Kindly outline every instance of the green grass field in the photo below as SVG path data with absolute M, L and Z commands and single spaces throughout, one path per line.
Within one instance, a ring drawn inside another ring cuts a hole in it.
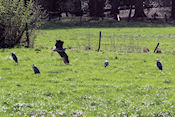
M 38 32 L 34 48 L 19 48 L 0 50 L 0 116 L 45 116 L 49 117 L 60 116 L 85 116 L 89 117 L 93 116 L 106 117 L 138 117 L 136 116 L 144 117 L 157 116 L 155 117 L 175 116 L 175 63 L 175 29 L 173 26 L 165 25 L 155 25 L 138 23 L 130 23 L 127 28 L 126 22 L 122 22 L 114 26 L 103 26 L 99 27 L 87 26 L 83 27 L 76 26 L 70 28 L 51 23 L 52 24 L 46 26 Z M 64 40 L 64 47 L 69 47 L 66 51 L 69 56 L 71 65 L 65 65 L 61 60 L 60 56 L 56 53 L 51 53 L 52 48 L 57 40 Z M 11 52 L 15 52 L 19 59 L 19 64 L 15 64 L 13 60 L 10 58 Z M 101 51 L 97 52 L 99 36 L 99 31 L 102 31 L 102 40 Z M 35 64 L 40 70 L 42 74 L 36 75 L 34 74 L 32 68 L 32 64 Z M 159 59 L 163 65 L 163 72 L 159 71 L 156 66 L 156 59 Z M 160 42 L 161 54 L 154 54 L 153 51 L 158 42 Z M 105 69 L 104 63 L 107 58 L 109 59 L 109 66 Z M 151 51 L 148 53 L 143 53 L 143 48 L 148 47 Z

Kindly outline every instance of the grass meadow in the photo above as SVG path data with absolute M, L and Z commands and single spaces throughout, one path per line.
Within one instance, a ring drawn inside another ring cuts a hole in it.
M 27 48 L 19 47 L 12 49 L 0 49 L 0 117 L 12 116 L 16 117 L 20 116 L 55 117 L 60 116 L 67 117 L 67 116 L 82 117 L 148 117 L 152 116 L 157 117 L 162 117 L 175 116 L 175 33 L 175 29 L 173 26 L 166 24 L 157 24 L 131 23 L 121 22 L 110 25 L 107 24 L 98 26 L 92 23 L 91 25 L 71 26 L 74 24 L 68 24 L 72 27 L 62 25 L 64 23 L 53 23 L 47 24 L 37 32 L 37 36 L 34 44 L 34 48 Z M 57 53 L 52 53 L 52 48 L 57 40 L 62 40 L 65 42 L 63 46 L 68 48 L 66 51 L 69 57 L 71 65 L 65 65 Z M 32 68 L 32 64 L 35 64 L 40 70 L 42 74 L 36 75 L 34 74 Z M 15 64 L 11 57 L 11 52 L 15 52 L 19 60 L 19 64 Z M 157 54 L 153 53 L 154 49 L 159 41 L 162 54 Z M 156 59 L 159 59 L 163 65 L 163 70 L 161 73 L 156 66 Z M 98 49 L 99 31 L 103 32 L 102 33 L 101 48 L 100 52 L 95 51 Z M 109 66 L 105 69 L 104 64 L 106 59 L 109 59 Z M 143 53 L 143 48 L 145 47 L 149 48 L 150 52 L 148 53 Z

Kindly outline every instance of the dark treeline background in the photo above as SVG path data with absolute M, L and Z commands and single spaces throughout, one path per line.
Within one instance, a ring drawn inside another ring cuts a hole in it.
M 62 18 L 64 13 L 67 16 L 87 16 L 93 18 L 101 18 L 108 17 L 113 18 L 117 20 L 117 14 L 121 17 L 129 19 L 144 18 L 154 18 L 152 19 L 160 18 L 171 19 L 175 19 L 175 0 L 37 0 L 37 3 L 43 6 L 44 9 L 47 10 L 50 19 L 57 17 Z

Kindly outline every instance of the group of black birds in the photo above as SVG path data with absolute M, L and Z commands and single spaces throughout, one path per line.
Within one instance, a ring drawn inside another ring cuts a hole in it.
M 157 58 L 156 65 L 157 65 L 157 67 L 161 71 L 163 70 L 163 66 L 162 66 L 162 63 Z M 160 44 L 158 43 L 155 49 L 154 49 L 154 53 L 156 52 L 156 53 L 161 53 L 161 52 L 159 52 L 160 51 L 160 48 L 158 48 L 158 47 Z M 107 58 L 106 61 L 104 62 L 104 67 L 107 67 L 109 65 L 109 60 Z M 144 48 L 144 50 L 146 49 L 146 52 L 149 52 L 149 49 L 148 48 Z M 159 51 L 157 52 L 157 51 Z
M 51 51 L 56 52 L 61 56 L 61 57 L 63 61 L 65 64 L 69 64 L 69 60 L 68 56 L 65 51 L 66 49 L 67 48 L 63 48 L 63 46 L 64 42 L 60 40 L 56 40 L 56 43 L 53 50 Z M 32 67 L 35 74 L 40 74 L 40 71 L 38 67 L 33 64 Z M 163 70 L 162 63 L 158 60 L 157 59 L 157 64 L 156 62 L 158 69 L 162 71 Z M 18 63 L 18 59 L 16 55 L 14 55 L 16 54 L 12 52 L 11 54 L 13 59 L 16 63 Z M 104 64 L 104 67 L 107 67 L 109 64 L 109 60 L 107 59 Z M 157 45 L 156 48 L 158 47 Z
M 156 64 L 158 68 L 158 69 L 162 71 L 163 69 L 162 63 L 158 60 L 157 60 Z M 104 63 L 104 67 L 107 67 L 109 64 L 109 60 L 107 59 Z
M 54 48 L 53 51 L 58 53 L 61 57 L 63 61 L 65 64 L 69 64 L 69 60 L 68 56 L 65 52 L 66 48 L 63 48 L 63 46 L 64 42 L 60 40 L 56 40 L 56 43 Z M 32 67 L 35 74 L 40 74 L 40 71 L 38 67 L 33 64 Z M 13 59 L 17 64 L 18 62 L 18 58 L 14 52 L 12 52 L 11 55 Z

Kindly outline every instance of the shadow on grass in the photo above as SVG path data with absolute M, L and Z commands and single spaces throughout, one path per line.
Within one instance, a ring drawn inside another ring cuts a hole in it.
M 77 21 L 73 21 L 51 20 L 53 21 L 48 21 L 44 22 L 44 24 L 40 27 L 41 31 L 43 29 L 58 29 L 75 28 L 115 28 L 119 27 L 123 28 L 128 27 L 141 27 L 139 28 L 144 27 L 171 27 L 175 26 L 175 22 L 163 23 L 165 22 L 159 21 L 151 21 L 153 22 L 147 21 L 132 21 L 128 22 L 126 21 L 122 21 L 118 22 L 113 20 L 94 21 L 82 21 L 84 22 Z

